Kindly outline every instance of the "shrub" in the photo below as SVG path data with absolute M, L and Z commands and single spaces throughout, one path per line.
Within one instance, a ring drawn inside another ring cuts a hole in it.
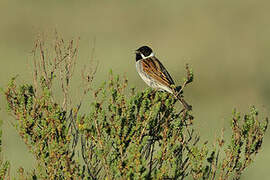
M 184 109 L 180 110 L 176 100 L 170 94 L 149 89 L 139 92 L 134 88 L 129 88 L 127 77 L 114 76 L 111 72 L 108 81 L 95 90 L 91 85 L 96 72 L 96 67 L 93 63 L 82 71 L 83 92 L 78 104 L 72 104 L 70 90 L 70 84 L 76 63 L 78 50 L 78 40 L 73 40 L 66 42 L 56 34 L 53 47 L 48 46 L 41 35 L 35 43 L 33 63 L 33 84 L 23 84 L 18 87 L 13 77 L 5 92 L 10 113 L 15 117 L 15 126 L 18 132 L 33 154 L 38 163 L 34 170 L 26 173 L 21 168 L 19 177 L 35 179 L 186 179 L 239 179 L 245 168 L 250 164 L 261 147 L 268 124 L 268 118 L 260 122 L 257 109 L 252 106 L 249 113 L 242 115 L 234 109 L 231 124 L 232 134 L 230 140 L 225 140 L 221 135 L 212 147 L 202 141 L 193 126 L 194 119 L 191 111 Z M 192 82 L 193 78 L 192 70 L 187 66 L 187 77 L 183 84 L 183 87 Z M 61 88 L 63 98 L 61 103 L 56 97 L 57 84 Z M 1 177 L 7 171 L 8 165 L 0 161 Z M 81 107 L 84 101 L 91 101 L 86 113 L 82 112 Z M 88 94 L 92 94 L 92 98 L 87 99 Z
M 0 129 L 0 178 L 2 179 L 11 177 L 9 175 L 10 165 L 8 161 L 4 161 L 2 155 L 2 130 Z M 0 127 L 2 126 L 2 120 L 0 120 Z

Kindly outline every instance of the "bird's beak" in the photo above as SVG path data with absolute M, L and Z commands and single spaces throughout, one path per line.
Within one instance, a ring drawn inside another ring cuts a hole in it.
M 140 53 L 138 50 L 135 50 L 135 54 Z

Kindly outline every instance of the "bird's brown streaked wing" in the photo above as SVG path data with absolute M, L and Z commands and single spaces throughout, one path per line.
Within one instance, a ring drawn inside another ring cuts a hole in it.
M 150 57 L 150 58 L 145 59 L 141 61 L 143 70 L 146 73 L 151 77 L 155 79 L 159 82 L 169 87 L 174 84 L 174 82 L 170 75 L 163 65 L 162 64 L 158 59 L 154 57 Z
M 172 78 L 166 69 L 158 59 L 156 59 L 160 65 L 161 67 L 161 69 L 162 71 L 170 82 L 171 84 L 175 84 Z

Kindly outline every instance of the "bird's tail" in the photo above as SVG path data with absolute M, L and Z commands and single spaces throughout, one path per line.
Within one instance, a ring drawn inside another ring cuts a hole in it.
M 181 102 L 185 109 L 189 111 L 192 110 L 192 106 L 187 103 L 183 98 L 182 95 L 178 94 L 176 95 L 175 95 L 177 99 Z
M 179 93 L 177 94 L 182 94 L 183 93 L 182 88 L 182 86 L 178 86 L 175 88 L 175 92 Z M 180 93 L 180 91 L 181 91 L 181 92 Z

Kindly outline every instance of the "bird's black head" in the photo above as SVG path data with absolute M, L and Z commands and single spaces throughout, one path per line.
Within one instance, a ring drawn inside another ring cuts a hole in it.
M 146 57 L 150 56 L 153 52 L 151 48 L 147 46 L 144 46 L 140 47 L 140 48 L 136 50 L 136 61 L 137 61 Z

